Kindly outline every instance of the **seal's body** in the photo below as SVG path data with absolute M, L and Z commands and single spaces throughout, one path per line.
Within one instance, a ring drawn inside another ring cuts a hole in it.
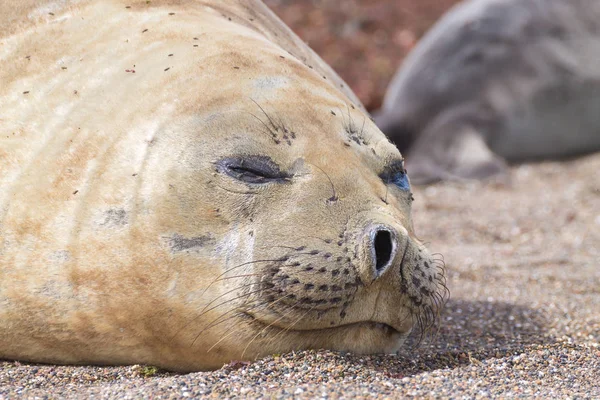
M 181 371 L 211 369 L 228 362 L 296 349 L 325 348 L 367 353 L 395 351 L 416 322 L 431 323 L 444 298 L 443 272 L 413 234 L 410 212 L 411 196 L 400 153 L 369 120 L 353 94 L 335 74 L 259 1 L 95 1 L 49 3 L 35 7 L 16 1 L 2 13 L 0 49 L 0 358 L 56 363 L 128 364 L 145 363 Z
M 443 179 L 481 178 L 504 171 L 505 160 L 510 162 L 565 157 L 600 150 L 600 47 L 600 3 L 592 0 L 552 0 L 544 1 L 522 0 L 468 0 L 454 7 L 430 30 L 407 58 L 390 84 L 381 110 L 376 115 L 376 123 L 407 155 L 407 164 L 413 181 L 425 182 Z

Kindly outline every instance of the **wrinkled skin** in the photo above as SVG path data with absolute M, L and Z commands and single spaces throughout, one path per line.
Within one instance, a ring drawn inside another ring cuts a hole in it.
M 15 8 L 1 26 L 0 120 L 0 358 L 52 363 L 119 364 L 147 363 L 178 371 L 204 370 L 219 367 L 232 360 L 243 360 L 296 349 L 324 348 L 364 353 L 395 352 L 415 325 L 431 326 L 446 295 L 443 270 L 414 235 L 411 219 L 411 194 L 399 152 L 372 123 L 345 84 L 259 1 L 120 2 L 115 0 L 39 9 Z
M 407 157 L 406 164 L 414 183 L 427 183 L 439 180 L 481 179 L 506 174 L 506 163 L 570 157 L 600 150 L 600 2 L 592 0 L 554 0 L 534 1 L 512 0 L 467 0 L 455 6 L 434 25 L 405 60 L 388 87 L 382 108 L 375 116 L 376 123 L 398 146 Z

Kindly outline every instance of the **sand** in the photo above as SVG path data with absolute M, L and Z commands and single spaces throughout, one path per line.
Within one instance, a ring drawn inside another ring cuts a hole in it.
M 396 398 L 403 397 L 484 398 L 494 397 L 553 398 L 600 398 L 600 154 L 572 161 L 522 165 L 511 168 L 509 183 L 488 182 L 446 183 L 415 189 L 414 221 L 417 232 L 433 251 L 444 254 L 451 297 L 443 314 L 440 328 L 436 336 L 427 338 L 419 344 L 414 340 L 396 356 L 360 356 L 323 351 L 311 351 L 271 356 L 247 365 L 233 364 L 213 372 L 184 374 L 174 374 L 141 367 L 76 367 L 29 365 L 12 362 L 0 363 L 0 398 L 184 398 L 189 397 L 290 398 Z

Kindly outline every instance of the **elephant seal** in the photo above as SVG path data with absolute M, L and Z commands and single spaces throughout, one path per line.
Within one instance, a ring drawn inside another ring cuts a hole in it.
M 425 328 L 434 323 L 447 292 L 442 266 L 415 237 L 411 220 L 412 197 L 401 154 L 376 127 L 343 81 L 258 0 L 146 1 L 97 0 L 48 3 L 11 1 L 1 13 L 0 72 L 0 358 L 35 362 L 109 365 L 143 363 L 177 371 L 215 369 L 232 360 L 249 360 L 272 353 L 315 348 L 371 353 L 395 352 L 414 326 Z
M 506 163 L 569 157 L 600 149 L 600 2 L 589 0 L 469 0 L 456 5 L 427 33 L 405 60 L 388 87 L 382 108 L 375 116 L 376 123 L 398 146 L 407 157 L 407 166 L 414 184 L 446 179 L 479 179 L 504 172 Z

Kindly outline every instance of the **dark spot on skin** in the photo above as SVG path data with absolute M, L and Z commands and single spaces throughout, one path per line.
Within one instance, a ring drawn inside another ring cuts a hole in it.
M 239 70 L 240 68 L 236 66 L 235 66 L 232 68 Z
M 330 111 L 332 115 L 336 116 L 336 115 L 334 111 Z
M 73 195 L 75 195 L 80 191 L 77 190 L 76 189 L 73 193 Z
M 171 250 L 174 253 L 192 250 L 200 248 L 208 244 L 214 243 L 214 239 L 208 235 L 188 238 L 178 234 L 174 234 L 171 238 L 168 239 Z
M 422 286 L 421 285 L 421 280 L 418 278 L 414 276 L 413 275 L 412 280 L 413 284 L 418 287 Z
M 433 277 L 431 276 L 428 277 L 429 282 L 433 282 Z
M 300 283 L 299 279 L 294 279 L 289 283 L 292 284 L 296 284 Z
M 327 259 L 331 257 L 331 253 L 327 253 L 322 256 L 326 259 Z
M 291 266 L 296 267 L 301 265 L 301 263 L 299 262 L 295 262 L 291 264 Z
M 343 258 L 344 257 L 339 256 L 341 257 L 337 257 L 336 260 L 337 262 L 341 262 Z
M 342 289 L 343 288 L 337 285 L 332 285 L 331 288 L 332 291 L 341 291 Z
M 305 284 L 304 287 L 305 290 L 310 290 L 314 288 L 314 285 L 312 284 Z
M 343 318 L 345 318 L 346 314 L 346 313 L 345 311 L 341 311 L 340 313 L 340 317 Z
M 145 29 L 141 32 L 144 33 L 148 31 L 148 29 Z
M 343 271 L 344 275 L 349 275 L 350 272 L 349 269 L 345 268 Z
M 168 55 L 168 57 L 172 57 L 174 54 L 173 55 L 172 53 Z
M 165 72 L 169 70 L 171 68 L 169 67 L 168 67 L 164 69 Z
M 338 246 L 342 246 L 343 245 L 343 241 L 338 241 L 337 244 Z
M 296 247 L 296 251 L 301 251 L 305 250 L 306 247 L 305 246 L 301 246 L 297 248 Z
M 336 276 L 339 275 L 339 270 L 337 269 L 333 270 L 332 269 L 331 274 L 332 276 Z
M 329 289 L 328 285 L 320 285 L 319 288 L 320 291 L 325 291 L 329 290 Z
M 176 13 L 173 12 L 169 13 L 169 15 L 176 15 L 174 14 Z
M 424 264 L 425 268 L 429 269 L 430 267 L 428 263 L 428 262 L 425 261 Z
M 27 94 L 31 92 L 28 91 L 24 91 L 23 94 Z
M 280 55 L 279 57 L 283 59 L 285 59 L 285 57 Z
M 320 274 L 321 273 L 325 273 L 326 271 L 326 269 L 327 268 L 323 267 L 319 269 Z
M 337 304 L 341 302 L 343 300 L 339 297 L 334 297 L 336 298 L 332 298 L 330 301 L 331 304 Z
M 108 209 L 104 214 L 104 221 L 99 225 L 104 226 L 123 226 L 127 224 L 127 212 L 123 209 Z
M 193 47 L 198 47 L 198 45 L 193 45 Z
M 313 250 L 308 253 L 308 254 L 312 255 L 316 255 L 320 253 L 319 252 L 318 250 Z

